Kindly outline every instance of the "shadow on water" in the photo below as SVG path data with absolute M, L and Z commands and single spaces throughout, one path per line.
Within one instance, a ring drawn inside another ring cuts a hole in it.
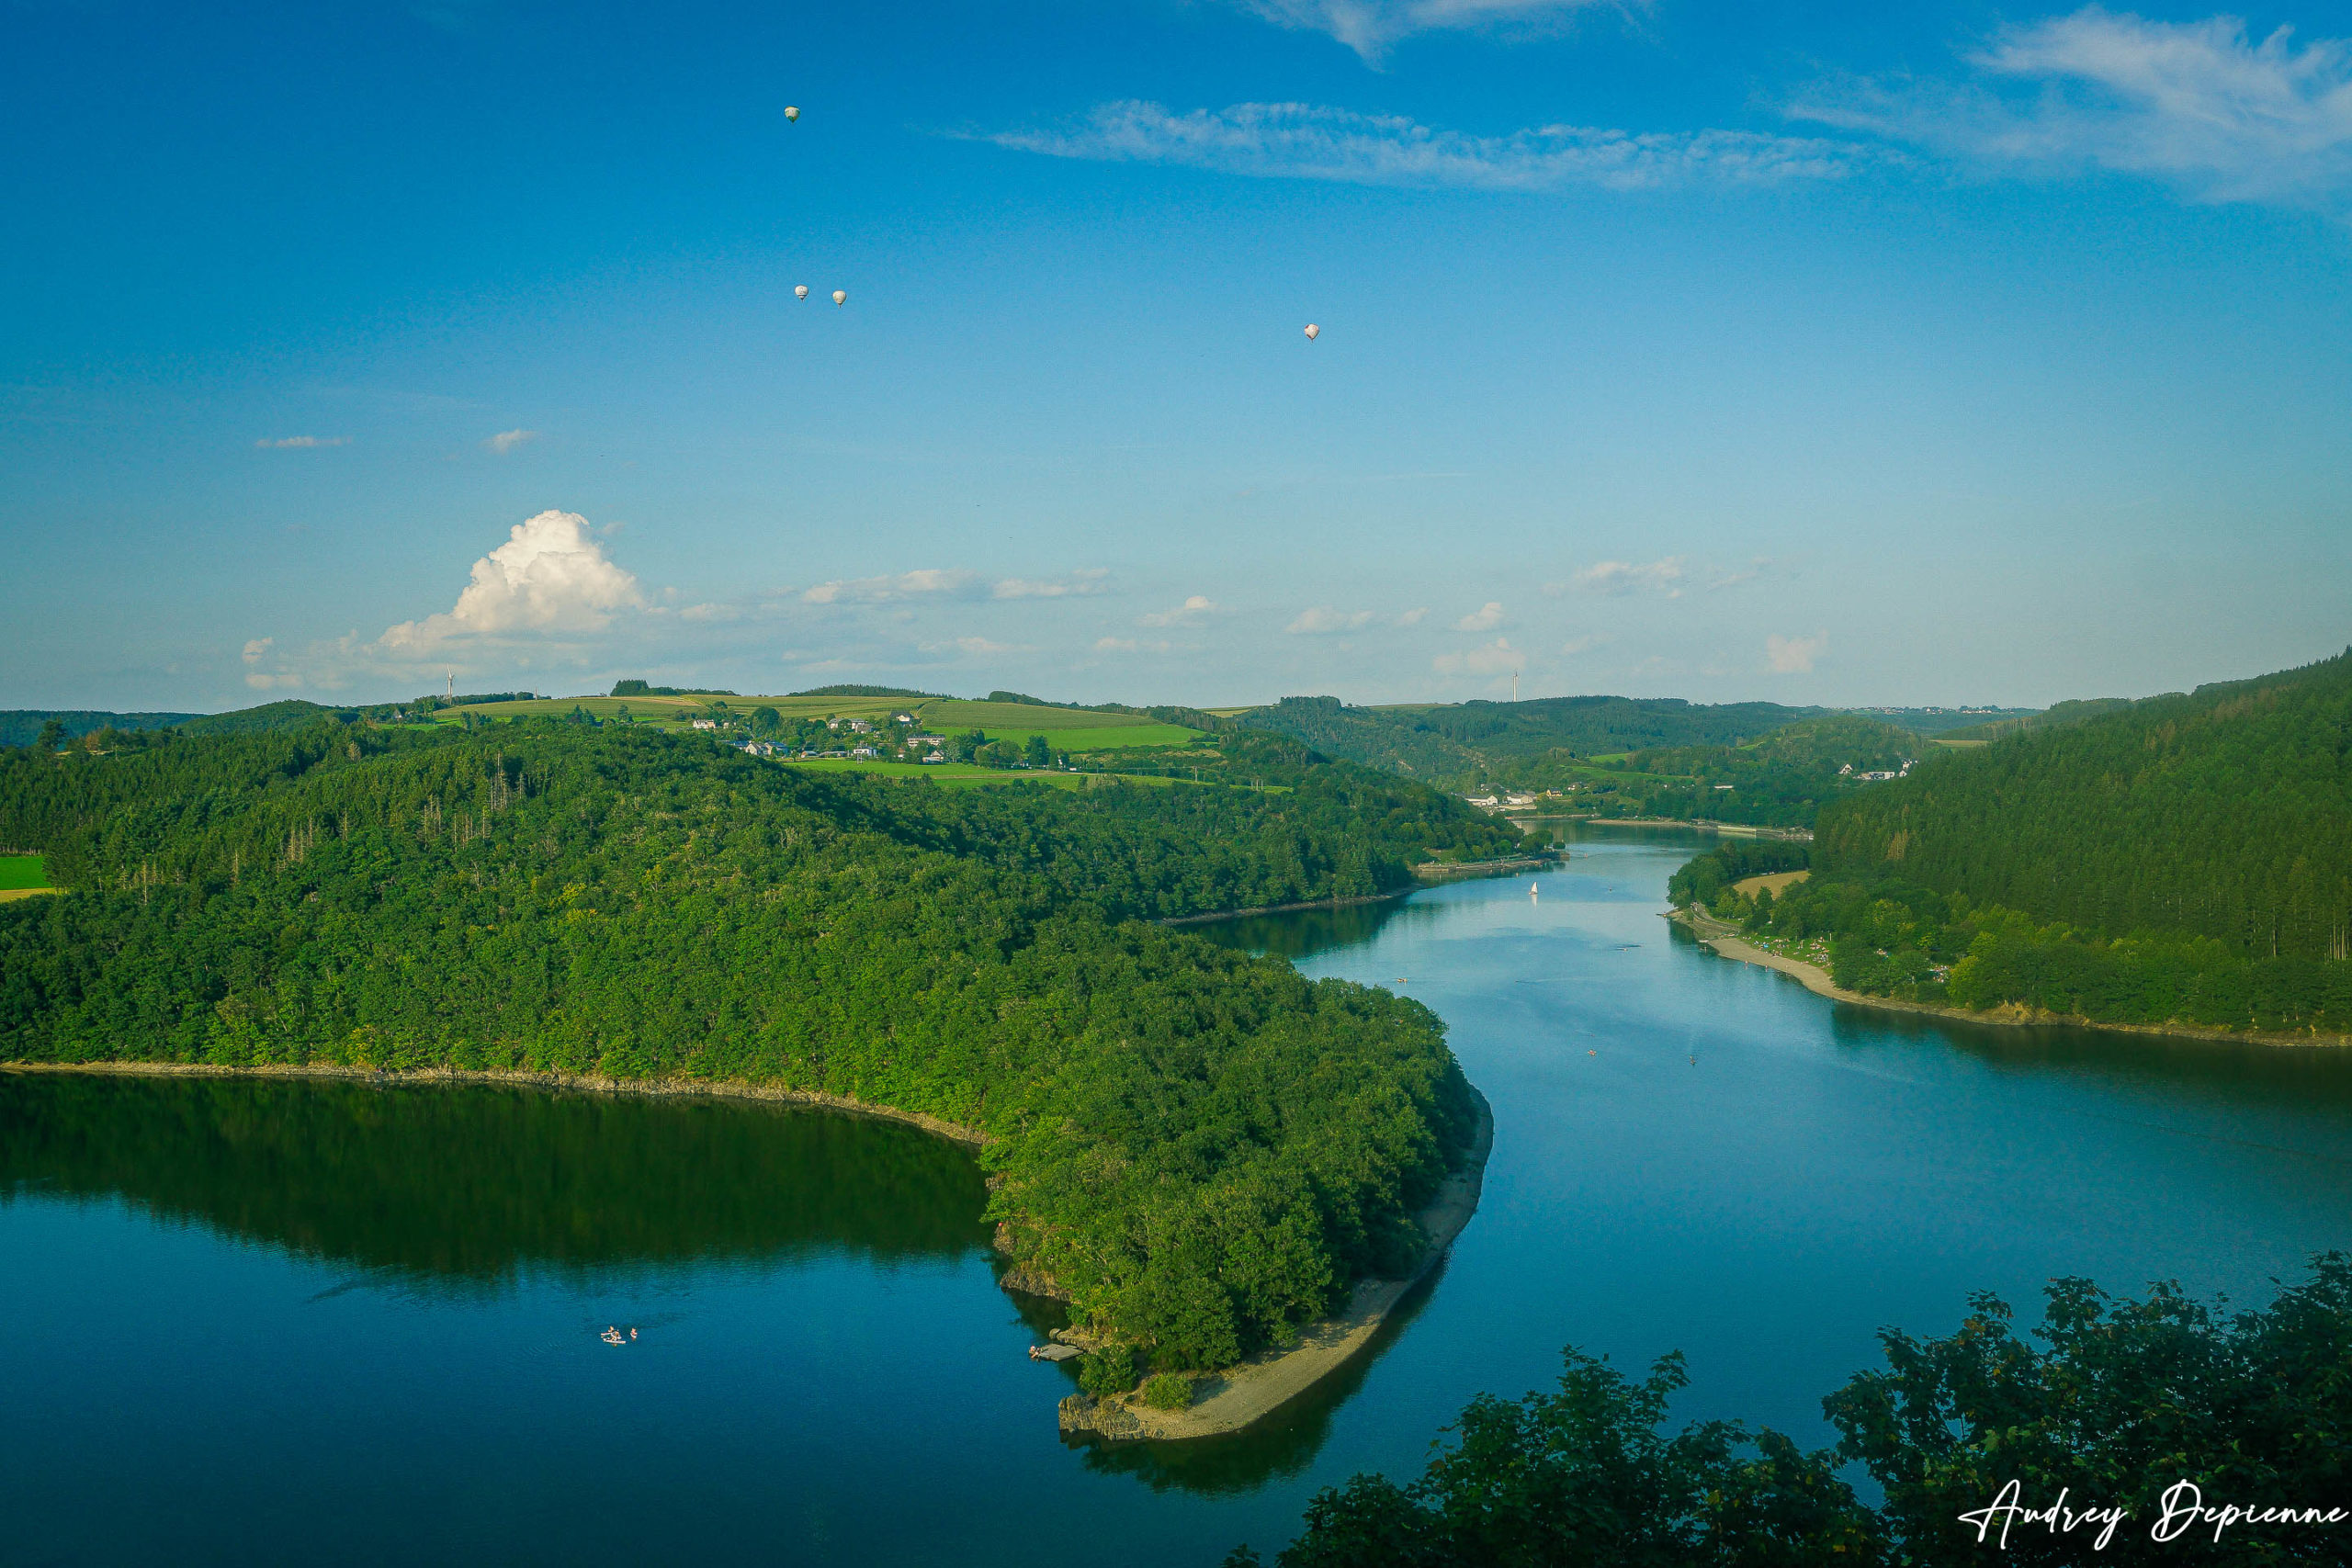
M 1407 900 L 1391 899 L 1374 903 L 1326 907 L 1203 922 L 1182 928 L 1188 932 L 1225 946 L 1256 954 L 1271 953 L 1294 961 L 1367 942 L 1395 921 L 1408 929 L 1430 925 L 1443 917 L 1438 908 Z
M 1065 1446 L 1083 1450 L 1084 1464 L 1092 1472 L 1134 1477 L 1156 1492 L 1178 1490 L 1204 1496 L 1254 1492 L 1272 1479 L 1298 1475 L 1311 1464 L 1329 1437 L 1334 1415 L 1360 1391 L 1374 1364 L 1412 1323 L 1431 1298 L 1448 1266 L 1442 1259 L 1397 1304 L 1363 1351 L 1259 1425 L 1233 1435 L 1182 1443 L 1111 1443 L 1091 1435 L 1064 1437 Z
M 988 1252 L 984 1180 L 970 1153 L 907 1126 L 807 1109 L 719 1100 L 660 1100 L 503 1088 L 0 1073 L 0 1203 L 25 1197 L 118 1198 L 158 1215 L 390 1276 L 410 1285 L 473 1291 L 500 1286 L 532 1267 L 582 1270 L 705 1260 L 768 1260 L 828 1249 L 878 1259 Z

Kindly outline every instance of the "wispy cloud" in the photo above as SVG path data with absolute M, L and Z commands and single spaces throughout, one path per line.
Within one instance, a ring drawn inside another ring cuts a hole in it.
M 1554 594 L 1573 592 L 1618 594 L 1645 590 L 1662 592 L 1670 597 L 1679 597 L 1686 574 L 1684 557 L 1668 557 L 1647 564 L 1609 559 L 1577 570 L 1566 581 L 1545 584 L 1545 592 Z
M 1164 640 L 1146 642 L 1136 639 L 1106 636 L 1100 638 L 1091 646 L 1097 653 L 1130 653 L 1141 651 L 1167 652 L 1171 650 L 1171 644 Z
M 1078 569 L 1061 577 L 1049 579 L 1005 579 L 995 582 L 990 597 L 1002 600 L 1092 595 L 1107 592 L 1109 574 L 1107 569 Z
M 1015 651 L 1013 645 L 996 642 L 980 636 L 969 635 L 944 641 L 918 644 L 920 651 L 933 654 L 956 654 L 969 657 L 989 657 Z
M 1404 612 L 1397 616 L 1397 626 L 1408 628 L 1418 626 L 1426 616 L 1428 613 L 1427 606 L 1414 608 Z
M 1358 629 L 1370 623 L 1374 616 L 1372 611 L 1344 612 L 1327 606 L 1318 606 L 1306 609 L 1283 628 L 1285 633 L 1295 635 L 1326 635 Z
M 1582 187 L 1628 191 L 1695 184 L 1766 184 L 1843 178 L 1895 155 L 1849 141 L 1717 130 L 1645 133 L 1569 125 L 1546 125 L 1493 138 L 1425 127 L 1408 118 L 1295 103 L 1248 103 L 1177 114 L 1158 104 L 1129 100 L 1101 105 L 1082 122 L 1057 130 L 1003 131 L 984 138 L 1008 148 L 1068 158 L 1182 164 L 1243 175 L 1441 188 L 1543 192 Z
M 1978 81 L 1842 76 L 1818 85 L 1789 106 L 1793 118 L 1882 134 L 1989 164 L 2052 168 L 2089 165 L 2158 178 L 2197 200 L 2267 202 L 2344 213 L 2352 207 L 2352 40 L 2318 38 L 2298 47 L 2287 27 L 2252 42 L 2242 19 L 2225 15 L 2174 24 L 2090 6 L 2070 15 L 2004 29 L 1967 60 Z
M 801 595 L 803 602 L 814 604 L 875 604 L 927 597 L 978 598 L 987 590 L 978 573 L 964 570 L 921 569 L 902 573 L 830 581 L 807 589 Z
M 503 456 L 510 453 L 521 446 L 537 438 L 540 433 L 531 430 L 519 428 L 495 434 L 482 440 L 480 446 L 493 454 Z
M 1768 671 L 1774 673 L 1807 673 L 1813 670 L 1817 660 L 1826 649 L 1829 636 L 1824 631 L 1806 637 L 1787 637 L 1776 634 L 1769 636 L 1766 640 L 1766 659 Z
M 1430 31 L 1488 28 L 1532 32 L 1555 30 L 1567 17 L 1599 4 L 1623 10 L 1610 0 L 1237 0 L 1243 9 L 1289 29 L 1324 32 L 1373 63 L 1377 62 L 1389 45 L 1415 34 Z
M 1560 647 L 1559 651 L 1562 656 L 1573 657 L 1589 651 L 1611 640 L 1606 634 L 1588 633 L 1571 637 Z
M 309 449 L 337 447 L 349 445 L 349 436 L 322 437 L 305 434 L 274 438 L 261 438 L 254 443 L 257 449 L 271 450 Z
M 1139 618 L 1139 625 L 1148 627 L 1166 627 L 1193 624 L 1219 613 L 1221 606 L 1216 602 L 1204 595 L 1194 594 L 1187 597 L 1182 604 L 1168 610 L 1147 614 Z
M 1433 659 L 1433 667 L 1439 673 L 1485 675 L 1510 674 L 1524 670 L 1524 654 L 1510 646 L 1508 639 L 1498 637 L 1493 643 L 1467 650 L 1442 654 Z
M 1476 632 L 1495 629 L 1504 625 L 1505 614 L 1501 603 L 1490 601 L 1476 611 L 1464 615 L 1455 623 L 1455 630 Z

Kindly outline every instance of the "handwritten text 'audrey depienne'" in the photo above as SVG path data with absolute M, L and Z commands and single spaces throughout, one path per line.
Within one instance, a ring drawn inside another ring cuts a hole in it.
M 2159 1499 L 2161 1511 L 2150 1528 L 2150 1539 L 2160 1543 L 2179 1540 L 2211 1527 L 2212 1540 L 2218 1543 L 2225 1530 L 2239 1526 L 2330 1527 L 2352 1518 L 2344 1507 L 2206 1504 L 2199 1487 L 2185 1479 L 2169 1487 Z M 2045 1508 L 2025 1504 L 2019 1481 L 2008 1481 L 1990 1505 L 1958 1516 L 1961 1522 L 1976 1526 L 1980 1544 L 1992 1539 L 1997 1529 L 1998 1544 L 2005 1548 L 2013 1528 L 2046 1528 L 2054 1535 L 2096 1529 L 2093 1550 L 2104 1550 L 2132 1513 L 2122 1506 L 2069 1507 L 2066 1488 Z

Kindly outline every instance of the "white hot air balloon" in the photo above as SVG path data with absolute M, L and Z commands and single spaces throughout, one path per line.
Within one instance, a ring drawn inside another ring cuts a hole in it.
M 787 106 L 785 110 L 785 117 L 788 122 L 797 122 L 800 115 L 800 109 L 797 107 Z
M 844 290 L 836 289 L 831 296 L 833 302 L 838 306 L 844 305 L 848 295 Z
M 794 292 L 796 299 L 805 300 L 809 292 L 808 286 L 805 285 L 795 286 Z
M 1313 323 L 1308 323 L 1304 330 L 1306 337 L 1311 341 L 1319 336 L 1319 326 Z

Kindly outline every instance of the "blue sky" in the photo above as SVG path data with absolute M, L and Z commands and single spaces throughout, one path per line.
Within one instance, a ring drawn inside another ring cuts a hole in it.
M 626 674 L 772 692 L 849 680 L 1099 700 L 1237 703 L 1314 691 L 1373 702 L 1585 692 L 1834 703 L 2019 703 L 2171 689 L 2325 657 L 2352 635 L 2352 12 L 2310 5 L 2248 12 L 1521 0 L 1157 0 L 886 6 L 558 6 L 520 0 L 202 7 L 45 0 L 0 6 L 0 540 L 13 592 L 0 644 L 0 705 L 219 708 L 287 694 L 352 702 L 459 684 L 587 692 Z

